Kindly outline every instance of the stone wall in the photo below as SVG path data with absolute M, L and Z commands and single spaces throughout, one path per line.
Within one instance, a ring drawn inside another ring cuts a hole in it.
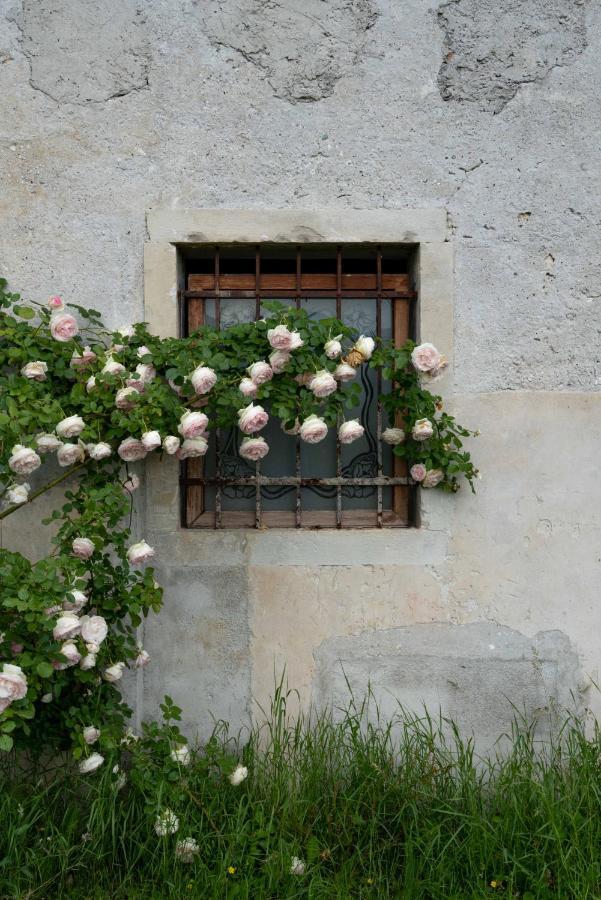
M 359 693 L 369 679 L 382 697 L 443 707 L 487 739 L 505 727 L 513 704 L 535 714 L 574 696 L 601 712 L 597 691 L 586 688 L 599 677 L 601 483 L 598 460 L 601 437 L 601 256 L 599 252 L 601 9 L 586 0 L 456 0 L 438 5 L 396 0 L 152 0 L 0 0 L 0 272 L 34 300 L 53 293 L 100 308 L 114 326 L 144 316 L 143 244 L 148 240 L 146 212 L 156 208 L 324 209 L 345 219 L 349 209 L 445 209 L 454 258 L 454 371 L 448 400 L 465 423 L 483 432 L 473 447 L 484 476 L 476 494 L 434 498 L 442 513 L 421 531 L 397 534 L 182 534 L 154 513 L 176 501 L 176 472 L 165 466 L 149 480 L 147 534 L 157 539 L 167 601 L 158 627 L 145 636 L 155 660 L 138 686 L 139 715 L 152 713 L 165 690 L 185 706 L 189 731 L 206 734 L 209 710 L 239 725 L 270 695 L 274 673 L 284 666 L 306 701 L 343 697 L 343 669 Z M 23 510 L 8 520 L 1 535 L 5 545 L 31 544 L 29 515 Z

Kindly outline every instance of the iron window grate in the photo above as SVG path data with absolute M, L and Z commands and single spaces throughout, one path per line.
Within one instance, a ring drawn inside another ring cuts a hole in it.
M 316 528 L 323 527 L 407 527 L 413 523 L 414 495 L 404 462 L 393 455 L 387 462 L 390 472 L 385 474 L 382 443 L 383 413 L 378 398 L 382 392 L 382 373 L 375 369 L 375 385 L 369 381 L 362 366 L 362 380 L 366 398 L 362 408 L 362 421 L 375 407 L 375 435 L 368 433 L 369 451 L 357 465 L 344 464 L 340 440 L 335 441 L 335 475 L 319 477 L 303 473 L 303 447 L 299 437 L 295 438 L 294 459 L 288 474 L 265 474 L 259 461 L 253 468 L 236 455 L 234 431 L 224 434 L 222 428 L 213 432 L 214 471 L 207 472 L 207 459 L 190 459 L 181 464 L 182 525 L 187 528 L 274 527 Z M 261 318 L 263 301 L 277 299 L 294 303 L 297 308 L 317 300 L 333 303 L 336 318 L 343 319 L 344 302 L 362 300 L 375 304 L 375 335 L 382 336 L 383 303 L 387 305 L 393 339 L 400 346 L 412 332 L 415 293 L 406 267 L 389 247 L 352 248 L 347 245 L 330 248 L 307 246 L 291 248 L 284 245 L 247 247 L 202 247 L 200 256 L 189 263 L 185 290 L 180 293 L 182 333 L 188 334 L 209 321 L 220 329 L 232 300 L 252 305 L 252 319 Z M 308 491 L 333 503 L 333 509 L 307 509 L 303 499 Z M 289 495 L 295 498 L 291 509 L 264 509 L 266 503 Z M 355 500 L 375 494 L 375 508 L 358 509 Z M 245 508 L 232 509 L 232 497 L 243 503 Z M 353 509 L 345 509 L 345 498 L 353 497 Z

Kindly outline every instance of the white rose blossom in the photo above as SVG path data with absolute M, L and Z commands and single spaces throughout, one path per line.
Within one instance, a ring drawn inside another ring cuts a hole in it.
M 234 786 L 238 786 L 247 778 L 248 774 L 248 768 L 244 766 L 239 764 L 234 770 L 228 777 L 230 784 Z
M 290 360 L 290 353 L 283 350 L 276 349 L 269 355 L 269 364 L 274 374 L 281 374 L 286 368 Z
M 73 612 L 64 612 L 57 620 L 53 629 L 53 636 L 56 641 L 65 641 L 78 635 L 80 631 L 81 625 L 79 617 Z
M 102 441 L 95 444 L 87 444 L 87 451 L 91 459 L 98 461 L 105 459 L 111 456 L 112 452 L 111 446 L 107 443 Z
M 150 349 L 145 345 L 141 345 L 141 346 L 137 348 L 136 352 L 137 358 L 141 359 L 145 356 L 150 355 Z
M 267 337 L 269 344 L 276 350 L 280 350 L 290 352 L 303 346 L 303 342 L 299 332 L 291 332 L 283 323 L 267 331 Z
M 85 671 L 89 670 L 95 667 L 96 663 L 96 653 L 87 653 L 82 659 L 80 663 L 80 668 Z
M 403 429 L 396 427 L 387 427 L 382 433 L 381 437 L 384 442 L 392 445 L 396 445 L 403 442 L 405 439 L 405 433 Z
M 127 338 L 133 337 L 135 334 L 135 327 L 131 324 L 127 324 L 117 328 L 118 332 L 122 337 Z
M 168 455 L 174 455 L 180 447 L 180 440 L 177 436 L 169 435 L 164 438 L 162 445 L 163 448 Z
M 269 451 L 269 446 L 267 442 L 261 435 L 257 437 L 244 437 L 239 448 L 239 453 L 242 458 L 248 461 L 255 462 L 265 457 Z
M 153 430 L 142 433 L 141 441 L 145 449 L 150 452 L 161 446 L 161 436 L 158 430 Z
M 138 489 L 140 485 L 140 480 L 139 476 L 134 472 L 123 484 L 122 486 L 125 493 L 131 496 Z
M 58 668 L 62 670 L 75 665 L 81 660 L 81 655 L 76 645 L 73 641 L 69 640 L 62 644 L 60 651 L 61 655 L 66 658 L 66 662 L 59 664 Z
M 70 466 L 85 460 L 85 451 L 84 446 L 80 443 L 64 443 L 57 449 L 57 461 L 61 467 L 65 467 Z
M 101 643 L 104 641 L 108 633 L 108 627 L 105 618 L 99 615 L 87 616 L 82 617 L 80 621 L 81 627 L 81 635 L 87 645 L 87 649 L 90 650 L 90 645 L 93 645 L 91 652 L 97 652 Z
M 83 774 L 90 774 L 96 771 L 104 762 L 104 757 L 97 753 L 93 753 L 88 757 L 84 758 L 79 764 L 79 771 Z
M 364 432 L 364 428 L 357 419 L 356 419 L 343 422 L 338 429 L 338 436 L 341 444 L 349 444 L 363 436 Z
M 189 746 L 186 743 L 173 748 L 170 754 L 171 760 L 183 766 L 188 766 L 191 761 L 191 754 Z
M 130 546 L 127 552 L 127 558 L 130 564 L 135 566 L 143 564 L 155 556 L 155 550 L 143 540 Z
M 18 475 L 28 475 L 40 467 L 42 461 L 39 455 L 33 450 L 22 445 L 18 444 L 12 448 L 8 463 L 10 469 Z
M 86 744 L 90 745 L 96 742 L 100 736 L 100 730 L 93 726 L 88 726 L 83 729 L 83 737 Z
M 118 662 L 104 669 L 102 678 L 111 684 L 121 680 L 125 666 L 125 662 Z
M 76 589 L 72 589 L 69 593 L 69 596 L 63 600 L 62 609 L 68 611 L 80 611 L 85 606 L 88 601 L 87 595 L 80 590 Z
M 240 382 L 238 387 L 243 396 L 253 398 L 256 396 L 258 389 L 258 385 L 254 382 L 248 377 L 243 377 Z
M 290 874 L 299 876 L 304 874 L 306 870 L 306 865 L 304 861 L 298 857 L 294 856 L 291 861 L 290 870 Z
M 325 353 L 328 358 L 333 360 L 339 357 L 342 351 L 341 339 L 343 335 L 337 335 L 336 337 L 332 338 L 325 343 L 324 348 Z
M 25 483 L 11 486 L 6 492 L 5 496 L 8 502 L 14 505 L 20 505 L 27 502 L 29 497 L 29 493 L 31 489 L 29 483 Z
M 136 402 L 140 395 L 140 393 L 135 386 L 127 386 L 117 391 L 115 397 L 115 406 L 119 409 L 126 411 L 131 411 L 135 406 Z
M 114 360 L 112 356 L 107 356 L 105 363 L 101 371 L 102 374 L 119 375 L 124 374 L 126 370 L 124 365 L 119 362 Z
M 40 453 L 54 452 L 59 449 L 62 444 L 61 440 L 54 434 L 46 433 L 41 433 L 36 436 L 36 446 Z
M 159 837 L 175 834 L 179 828 L 179 819 L 171 809 L 165 808 L 157 817 L 154 828 L 156 833 Z
M 148 384 L 153 381 L 156 376 L 156 369 L 152 364 L 146 363 L 141 363 L 136 366 L 135 371 L 139 378 L 144 384 Z
M 96 386 L 96 379 L 94 375 L 90 376 L 86 382 L 86 390 L 89 394 Z
M 21 369 L 21 375 L 27 379 L 39 381 L 45 381 L 48 369 L 47 363 L 43 361 L 37 360 L 26 363 Z
M 338 380 L 342 382 L 346 382 L 352 380 L 356 375 L 356 369 L 347 363 L 339 363 L 334 372 L 334 377 Z
M 199 437 L 203 435 L 206 430 L 208 423 L 208 417 L 203 413 L 199 411 L 194 411 L 186 410 L 180 419 L 178 430 L 181 436 L 186 439 Z
M 444 480 L 444 472 L 439 469 L 433 469 L 427 471 L 425 476 L 421 483 L 423 488 L 434 488 Z
M 127 462 L 138 461 L 145 458 L 147 454 L 147 451 L 141 441 L 131 436 L 129 436 L 123 440 L 119 446 L 117 452 L 120 458 Z
M 140 648 L 136 657 L 135 664 L 135 668 L 143 668 L 149 663 L 151 658 L 149 653 L 144 649 Z
M 373 338 L 363 335 L 362 334 L 355 343 L 354 348 L 363 356 L 364 360 L 369 360 L 371 357 L 375 348 L 375 342 Z
M 60 420 L 55 429 L 57 435 L 61 438 L 68 438 L 68 439 L 79 436 L 85 427 L 85 423 L 81 416 L 77 415 L 73 415 Z
M 175 849 L 175 855 L 182 863 L 193 863 L 196 855 L 200 852 L 200 848 L 196 840 L 192 837 L 188 837 L 184 839 L 177 841 Z
M 185 439 L 182 443 L 176 454 L 179 459 L 182 460 L 189 458 L 195 458 L 204 456 L 207 452 L 208 448 L 208 442 L 206 438 L 202 436 L 201 437 Z
M 299 431 L 301 439 L 307 443 L 316 444 L 325 438 L 328 432 L 328 428 L 324 419 L 313 414 L 304 420 L 300 426 Z
M 414 440 L 421 441 L 425 441 L 433 436 L 433 426 L 431 421 L 425 417 L 415 422 L 412 429 L 412 436 Z
M 4 662 L 2 671 L 0 674 L 0 714 L 13 702 L 22 699 L 26 696 L 27 690 L 27 679 L 20 666 Z

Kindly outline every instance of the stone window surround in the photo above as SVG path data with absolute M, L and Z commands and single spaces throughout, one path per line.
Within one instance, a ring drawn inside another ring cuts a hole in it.
M 144 317 L 151 331 L 163 337 L 178 335 L 179 323 L 178 290 L 182 289 L 184 273 L 179 248 L 187 244 L 246 243 L 407 243 L 415 246 L 415 276 L 418 293 L 417 338 L 433 342 L 449 359 L 449 372 L 436 390 L 448 399 L 452 393 L 453 367 L 453 247 L 449 241 L 446 210 L 438 209 L 305 210 L 289 209 L 150 209 L 147 213 L 148 242 L 144 246 Z M 286 529 L 213 531 L 206 529 L 183 529 L 180 524 L 178 465 L 173 459 L 150 459 L 146 483 L 146 529 L 182 565 L 199 564 L 202 559 L 216 563 L 246 560 L 249 565 L 346 565 L 361 563 L 367 565 L 404 564 L 433 565 L 445 557 L 452 506 L 457 499 L 436 491 L 420 491 L 419 528 L 402 529 L 344 530 L 326 529 L 318 531 Z

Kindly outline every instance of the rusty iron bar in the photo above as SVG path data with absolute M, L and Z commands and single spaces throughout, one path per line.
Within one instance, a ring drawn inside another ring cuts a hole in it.
M 377 381 L 376 387 L 377 393 L 377 408 L 376 415 L 377 419 L 376 430 L 377 452 L 377 465 L 378 477 L 381 477 L 383 473 L 382 461 L 382 444 L 381 440 L 382 428 L 382 410 L 380 400 L 382 386 L 381 369 L 378 367 L 376 379 Z M 378 245 L 376 255 L 376 274 L 377 286 L 376 309 L 376 334 L 378 339 L 381 339 L 382 327 L 382 256 L 380 244 Z M 381 528 L 383 523 L 382 518 L 383 496 L 382 486 L 378 484 L 377 491 L 377 527 Z
M 336 318 L 341 319 L 342 313 L 342 249 L 339 244 L 336 253 Z M 342 452 L 339 436 L 340 416 L 338 416 L 336 436 L 336 474 L 339 479 L 342 475 L 342 462 L 341 458 Z M 342 526 L 342 488 L 339 483 L 336 487 L 336 526 L 339 530 Z
M 300 529 L 302 525 L 302 498 L 301 479 L 302 473 L 301 450 L 301 442 L 300 437 L 297 433 L 296 437 L 295 454 L 295 474 L 299 481 L 296 486 L 295 495 L 295 528 Z M 301 300 L 302 250 L 299 244 L 296 251 L 296 287 L 295 306 L 297 310 L 301 310 Z
M 220 295 L 220 262 L 219 247 L 216 245 L 215 252 L 215 316 L 216 328 L 220 329 L 221 320 Z M 215 503 L 215 521 L 214 526 L 215 530 L 222 528 L 222 506 L 221 485 L 220 480 L 216 480 Z M 221 435 L 219 427 L 215 435 L 215 462 L 217 479 L 221 478 Z
M 220 300 L 235 299 L 243 299 L 256 300 L 256 290 L 240 290 L 220 289 L 219 296 Z M 341 288 L 340 293 L 341 298 L 374 299 L 374 290 Z M 401 292 L 392 290 L 382 289 L 382 297 L 388 299 L 414 301 L 417 297 L 416 292 L 412 291 Z M 215 299 L 217 291 L 213 288 L 205 290 L 195 290 L 183 291 L 184 299 Z M 317 298 L 322 299 L 332 295 L 331 289 L 302 289 L 297 292 L 299 296 L 306 299 Z M 280 289 L 271 289 L 260 291 L 271 299 L 290 299 L 291 291 Z
M 411 478 L 403 476 L 350 477 L 341 476 L 320 478 L 312 478 L 292 476 L 267 476 L 259 474 L 254 476 L 210 477 L 202 477 L 182 478 L 183 482 L 188 485 L 200 484 L 205 485 L 218 483 L 224 486 L 240 486 L 247 485 L 254 486 L 258 484 L 262 486 L 294 486 L 298 484 L 308 487 L 321 486 L 381 486 L 410 485 L 415 484 Z

